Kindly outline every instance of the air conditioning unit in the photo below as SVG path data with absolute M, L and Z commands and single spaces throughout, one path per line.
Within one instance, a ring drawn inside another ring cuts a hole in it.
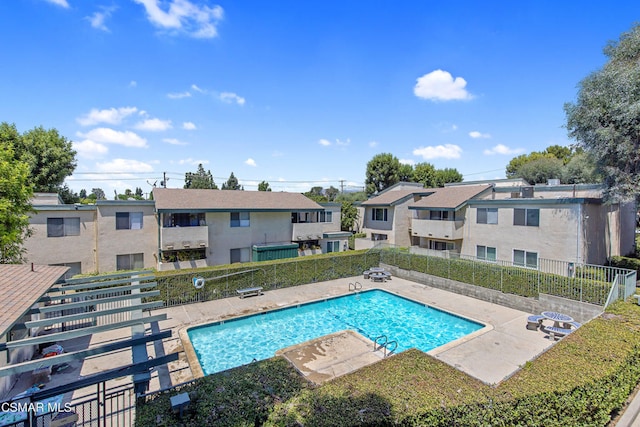
M 534 196 L 534 187 L 532 186 L 527 186 L 525 187 L 521 187 L 521 197 L 524 198 L 533 198 Z

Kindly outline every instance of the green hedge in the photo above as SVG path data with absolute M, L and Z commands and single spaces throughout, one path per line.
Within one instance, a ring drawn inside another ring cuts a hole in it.
M 540 293 L 544 293 L 601 305 L 605 304 L 611 285 L 606 279 L 601 270 L 585 269 L 576 272 L 575 277 L 570 277 L 542 272 L 538 270 L 457 258 L 445 258 L 413 254 L 384 249 L 378 251 L 382 263 L 395 266 L 401 269 L 418 272 L 526 297 L 537 297 Z
M 248 287 L 261 286 L 266 290 L 274 289 L 361 275 L 367 269 L 380 263 L 380 253 L 368 253 L 364 251 L 350 251 L 346 252 L 301 257 L 292 259 L 237 264 L 180 272 L 158 272 L 157 279 L 160 296 L 155 300 L 162 300 L 169 306 L 193 302 L 199 302 L 236 295 L 236 290 Z M 195 289 L 192 280 L 195 276 L 207 279 L 202 289 Z
M 622 268 L 638 271 L 640 274 L 640 259 L 619 256 L 615 256 L 610 259 L 612 266 Z

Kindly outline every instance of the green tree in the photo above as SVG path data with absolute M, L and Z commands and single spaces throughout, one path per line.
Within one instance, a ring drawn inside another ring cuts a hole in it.
M 444 187 L 445 184 L 450 183 L 462 182 L 463 178 L 462 174 L 454 168 L 445 168 L 436 170 L 434 182 L 436 187 Z
M 560 179 L 563 171 L 563 165 L 562 160 L 554 157 L 542 157 L 524 164 L 518 169 L 517 175 L 531 184 L 540 184 L 547 183 L 549 179 Z
M 415 165 L 414 170 L 414 182 L 422 183 L 425 188 L 431 188 L 436 187 L 436 171 L 435 167 L 431 164 L 427 162 L 422 162 Z
M 30 178 L 34 186 L 34 192 L 58 192 L 66 178 L 72 174 L 76 166 L 75 151 L 72 147 L 72 143 L 58 133 L 56 129 L 47 130 L 40 126 L 26 132 L 15 142 L 14 153 L 17 158 L 29 165 L 30 173 Z
M 329 188 L 324 191 L 324 194 L 329 202 L 333 202 L 339 193 L 339 190 L 336 188 L 332 186 L 329 187 Z
M 622 34 L 618 41 L 609 42 L 603 50 L 609 61 L 599 70 L 590 74 L 579 83 L 576 103 L 567 103 L 564 107 L 567 118 L 567 127 L 569 136 L 577 141 L 578 145 L 591 155 L 595 161 L 597 170 L 602 176 L 606 186 L 605 195 L 606 199 L 612 201 L 636 200 L 640 190 L 640 116 L 639 111 L 640 97 L 640 26 L 638 23 L 629 31 Z
M 524 165 L 530 162 L 543 158 L 551 158 L 555 157 L 554 155 L 549 153 L 543 152 L 530 152 L 532 153 L 519 155 L 515 157 L 507 164 L 506 169 L 506 178 L 516 178 L 520 177 L 518 174 L 519 169 Z
M 324 203 L 329 202 L 327 198 L 324 194 L 323 187 L 319 186 L 313 186 L 309 192 L 304 193 L 305 196 L 318 203 Z
M 356 206 L 350 201 L 343 201 L 341 207 L 341 231 L 352 231 L 354 228 L 354 224 L 357 224 L 358 212 Z
M 215 183 L 212 175 L 210 170 L 205 171 L 202 164 L 200 163 L 195 173 L 191 172 L 187 172 L 185 175 L 185 183 L 183 188 L 188 189 L 219 189 Z
M 365 185 L 366 183 L 366 192 L 369 195 L 379 192 L 399 182 L 400 180 L 400 162 L 396 157 L 389 153 L 382 153 L 377 155 L 376 155 L 367 163 Z
M 80 196 L 68 187 L 66 183 L 58 190 L 58 194 L 62 200 L 64 204 L 70 204 L 79 203 L 81 199 L 80 200 Z
M 231 172 L 230 176 L 226 183 L 222 183 L 222 190 L 244 190 L 244 189 L 239 183 L 233 172 Z
M 25 239 L 31 235 L 31 231 L 29 227 L 29 214 L 34 211 L 30 202 L 33 195 L 33 189 L 29 166 L 26 162 L 16 160 L 12 147 L 8 145 L 0 145 L 0 263 L 20 263 L 25 261 L 23 244 Z M 0 129 L 0 133 L 5 131 Z
M 82 199 L 86 199 L 87 198 L 87 194 L 86 189 L 81 189 L 79 193 L 79 197 Z
M 414 180 L 414 168 L 412 165 L 408 164 L 400 164 L 399 173 L 399 181 L 402 182 L 413 182 Z
M 93 198 L 95 200 L 106 200 L 106 196 L 104 192 L 101 188 L 94 188 L 93 187 L 92 192 L 89 196 L 89 198 Z
M 263 180 L 263 181 L 258 184 L 258 191 L 272 191 L 272 190 L 269 185 L 269 183 Z
M 600 183 L 601 179 L 596 170 L 596 166 L 594 161 L 589 154 L 583 152 L 575 155 L 571 159 L 564 167 L 562 173 L 562 182 L 566 184 L 596 183 Z
M 144 195 L 143 191 L 140 187 L 136 187 L 135 194 L 135 198 L 139 200 L 144 200 Z

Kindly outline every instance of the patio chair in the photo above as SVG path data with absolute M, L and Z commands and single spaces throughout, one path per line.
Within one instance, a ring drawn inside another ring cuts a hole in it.
M 536 330 L 542 325 L 542 321 L 545 317 L 541 315 L 532 315 L 527 318 L 527 323 L 526 328 L 529 330 Z

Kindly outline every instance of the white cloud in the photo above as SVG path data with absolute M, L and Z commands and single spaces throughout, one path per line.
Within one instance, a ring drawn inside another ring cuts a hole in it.
M 180 165 L 192 165 L 196 166 L 200 164 L 204 165 L 209 163 L 209 161 L 207 160 L 201 160 L 190 158 L 186 158 L 188 159 L 181 159 L 176 162 Z
M 350 145 L 350 138 L 347 138 L 347 139 L 343 141 L 339 139 L 336 139 L 336 145 L 341 146 L 346 146 Z
M 171 120 L 162 120 L 155 118 L 151 119 L 147 119 L 143 121 L 136 124 L 135 128 L 139 130 L 150 131 L 164 131 L 172 128 Z
M 411 166 L 415 165 L 415 161 L 411 159 L 399 159 L 399 162 L 402 164 L 411 165 Z
M 187 91 L 179 93 L 168 93 L 167 96 L 168 98 L 173 99 L 179 99 L 184 98 L 191 97 L 191 93 Z
M 197 86 L 198 85 L 192 84 L 191 87 L 192 90 L 202 93 L 206 93 L 206 91 Z
M 101 123 L 105 123 L 114 125 L 121 123 L 123 119 L 137 111 L 137 107 L 123 107 L 119 108 L 113 108 L 100 110 L 96 109 L 91 109 L 91 111 L 84 116 L 76 119 L 79 124 L 83 126 L 90 126 Z
M 96 163 L 97 171 L 105 173 L 125 173 L 129 172 L 133 173 L 146 172 L 152 172 L 154 168 L 150 164 L 131 159 L 125 159 L 117 158 L 119 159 L 114 159 L 108 162 L 100 163 Z
M 241 97 L 234 93 L 228 92 L 224 92 L 220 94 L 219 99 L 224 102 L 229 103 L 235 103 L 239 105 L 244 105 L 246 100 L 242 97 Z
M 182 146 L 187 145 L 189 144 L 186 142 L 184 142 L 174 138 L 166 138 L 162 141 L 173 145 L 178 145 Z
M 92 27 L 106 32 L 110 31 L 106 25 L 105 21 L 112 16 L 110 15 L 117 9 L 114 7 L 101 7 L 102 11 L 97 11 L 91 16 L 86 17 L 89 21 Z
M 464 78 L 459 77 L 453 78 L 449 72 L 438 69 L 419 78 L 414 89 L 414 93 L 417 97 L 425 99 L 445 101 L 452 100 L 465 100 L 472 99 L 472 95 L 465 89 L 467 83 Z
M 108 128 L 96 128 L 86 133 L 78 133 L 78 135 L 94 142 L 116 144 L 129 147 L 144 148 L 148 147 L 146 140 L 135 133 L 130 131 L 118 131 Z
M 69 8 L 70 7 L 67 1 L 68 0 L 45 0 L 48 2 L 65 8 Z
M 476 139 L 486 139 L 491 138 L 491 135 L 487 133 L 482 133 L 478 131 L 472 131 L 468 133 L 470 137 Z
M 183 33 L 195 38 L 212 38 L 217 36 L 217 31 L 216 27 L 223 17 L 223 11 L 222 7 L 215 5 L 211 7 L 204 5 L 197 5 L 187 0 L 172 0 L 168 1 L 154 0 L 133 0 L 136 2 L 143 5 L 146 11 L 148 19 L 154 25 L 173 34 Z
M 483 153 L 486 155 L 493 155 L 497 154 L 502 155 L 510 155 L 523 153 L 525 150 L 521 148 L 513 149 L 510 148 L 502 144 L 499 144 L 490 149 L 485 149 Z
M 331 144 L 331 142 L 326 139 L 321 139 L 317 142 L 321 145 L 324 146 L 330 146 Z
M 371 141 L 368 143 L 369 147 L 374 148 L 378 146 L 380 144 L 376 141 Z
M 195 124 L 192 122 L 183 122 L 182 127 L 186 130 L 194 130 L 197 128 Z
M 98 143 L 89 139 L 79 142 L 75 141 L 72 143 L 73 149 L 77 152 L 80 157 L 88 158 L 90 159 L 99 158 L 105 155 L 108 151 L 108 147 L 103 144 Z
M 421 147 L 413 150 L 413 154 L 421 157 L 426 160 L 438 158 L 455 159 L 460 158 L 462 151 L 461 147 L 453 144 L 446 144 L 444 145 Z
M 250 158 L 248 158 L 244 163 L 250 166 L 254 167 L 258 166 L 257 165 L 254 159 Z
M 130 80 L 129 87 L 136 87 L 137 85 L 137 81 L 133 80 L 131 82 Z

